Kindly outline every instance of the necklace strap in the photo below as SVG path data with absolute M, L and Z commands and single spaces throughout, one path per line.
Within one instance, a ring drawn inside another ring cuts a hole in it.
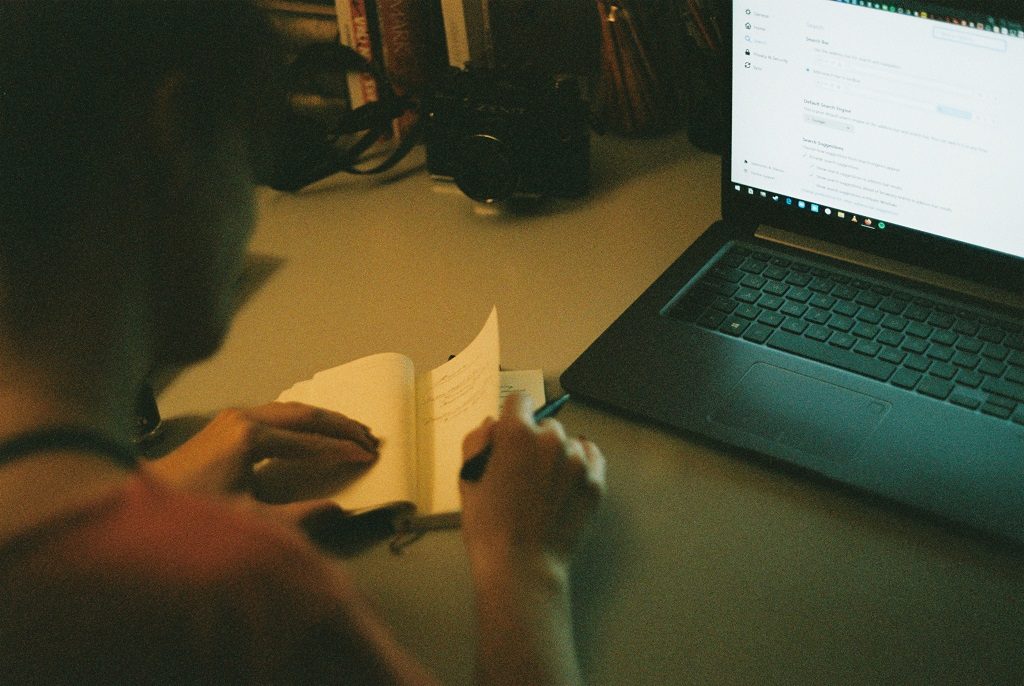
M 138 465 L 134 449 L 129 445 L 119 442 L 100 432 L 90 428 L 75 426 L 55 426 L 29 431 L 0 442 L 0 465 L 33 453 L 53 451 L 85 451 L 101 454 L 124 466 L 133 469 Z

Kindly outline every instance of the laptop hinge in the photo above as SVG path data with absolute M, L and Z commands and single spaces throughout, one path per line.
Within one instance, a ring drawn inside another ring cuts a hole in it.
M 762 225 L 754 232 L 756 238 L 852 264 L 891 275 L 962 294 L 1014 309 L 1024 309 L 1024 295 L 1012 293 L 953 276 L 929 270 L 843 246 L 836 245 L 767 225 Z

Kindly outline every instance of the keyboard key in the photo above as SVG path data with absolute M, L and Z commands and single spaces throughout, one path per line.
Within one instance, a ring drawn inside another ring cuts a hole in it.
M 724 281 L 735 284 L 740 282 L 744 276 L 744 273 L 739 271 L 736 269 L 718 265 L 711 270 L 711 274 Z
M 814 340 L 824 342 L 828 340 L 832 333 L 829 329 L 823 326 L 815 324 L 810 324 L 803 335 Z
M 806 330 L 809 325 L 807 322 L 800 319 L 787 319 L 781 328 L 786 331 L 798 335 L 802 334 Z
M 959 367 L 972 370 L 976 368 L 982 359 L 977 355 L 970 354 L 962 351 L 957 351 L 953 356 L 951 360 L 953 364 Z
M 878 306 L 879 309 L 890 314 L 902 314 L 909 303 L 903 300 L 893 297 L 886 297 Z
M 1024 402 L 1024 386 L 1001 379 L 989 378 L 984 380 L 981 386 L 982 390 L 1009 398 L 1019 402 Z
M 904 366 L 914 371 L 925 372 L 931 364 L 931 360 L 921 355 L 910 355 L 904 362 Z
M 855 316 L 861 307 L 852 302 L 841 301 L 832 308 L 834 312 L 851 318 Z
M 970 388 L 978 388 L 984 380 L 986 378 L 977 372 L 965 370 L 961 370 L 956 377 L 956 382 Z
M 1010 351 L 1004 346 L 992 343 L 986 343 L 980 353 L 985 357 L 995 360 L 1001 361 L 1007 359 Z
M 831 346 L 816 344 L 814 341 L 779 330 L 774 333 L 768 341 L 768 346 L 882 381 L 887 381 L 896 369 L 895 365 Z
M 751 304 L 755 303 L 760 299 L 761 295 L 759 291 L 744 287 L 738 290 L 736 294 L 733 297 L 737 300 Z
M 929 369 L 929 374 L 935 377 L 945 380 L 952 380 L 956 375 L 958 371 L 956 367 L 951 364 L 944 362 L 934 362 Z
M 922 374 L 906 368 L 898 368 L 894 374 L 891 381 L 896 386 L 910 390 L 914 388 L 922 377 Z
M 997 405 L 990 403 L 986 403 L 981 406 L 981 411 L 986 414 L 992 416 L 1002 419 L 1008 419 L 1013 414 L 1013 410 Z
M 880 296 L 870 291 L 862 291 L 856 298 L 855 300 L 858 304 L 873 308 L 878 306 L 882 299 Z
M 983 346 L 982 342 L 976 339 L 968 337 L 961 337 L 956 343 L 955 347 L 959 350 L 969 353 L 976 354 L 980 352 Z
M 743 264 L 740 266 L 740 270 L 752 274 L 760 274 L 768 265 L 764 262 L 752 257 L 745 260 Z
M 847 350 L 851 349 L 856 344 L 857 339 L 850 334 L 846 333 L 840 332 L 834 334 L 829 341 L 829 344 Z
M 1010 382 L 1024 385 L 1024 369 L 1016 367 L 1009 367 L 1004 374 L 1004 379 Z
M 741 336 L 750 324 L 750 321 L 733 316 L 728 316 L 718 329 L 722 332 L 732 336 Z
M 1012 410 L 1016 408 L 1016 401 L 996 395 L 992 395 L 987 398 L 987 402 L 996 405 Z
M 758 322 L 774 328 L 779 326 L 784 322 L 786 318 L 780 314 L 776 312 L 767 311 L 762 313 L 757 319 Z
M 978 338 L 984 341 L 997 344 L 1002 343 L 1005 337 L 1005 333 L 1000 328 L 993 326 L 987 325 L 982 327 L 978 333 Z
M 925 354 L 932 359 L 944 362 L 948 362 L 952 359 L 954 352 L 953 348 L 932 343 Z
M 889 330 L 882 330 L 875 339 L 881 344 L 895 348 L 900 346 L 904 339 L 905 338 L 903 334 Z
M 884 317 L 881 322 L 882 327 L 895 331 L 903 331 L 908 325 L 908 320 L 900 316 L 891 314 Z
M 931 337 L 932 341 L 943 345 L 954 346 L 958 338 L 957 334 L 948 330 L 936 330 Z
M 949 396 L 953 389 L 953 384 L 947 381 L 935 378 L 931 376 L 926 376 L 920 382 L 917 387 L 917 391 L 923 394 L 940 400 L 944 400 Z
M 697 319 L 697 324 L 706 328 L 713 329 L 718 329 L 725 320 L 728 315 L 719 311 L 709 310 Z
M 901 364 L 906 357 L 907 353 L 894 348 L 886 347 L 878 354 L 879 359 L 898 365 Z
M 711 308 L 725 313 L 730 315 L 736 308 L 736 303 L 728 297 L 716 296 L 711 300 L 709 304 Z
M 822 325 L 826 324 L 832 316 L 829 312 L 815 308 L 811 308 L 804 318 L 811 323 Z
M 845 333 L 850 331 L 854 326 L 854 321 L 848 317 L 836 314 L 832 316 L 828 323 L 829 327 Z
M 781 307 L 779 311 L 787 316 L 801 318 L 809 308 L 805 305 L 793 302 L 788 302 Z
M 826 272 L 821 272 L 822 274 L 826 274 L 826 276 L 819 277 L 812 280 L 808 287 L 811 290 L 820 293 L 826 294 L 831 292 L 835 286 L 835 282 L 828 278 Z
M 734 313 L 736 316 L 751 320 L 757 319 L 761 312 L 761 310 L 756 306 L 748 304 L 742 304 L 735 309 Z
M 977 334 L 980 327 L 978 323 L 968 319 L 959 319 L 953 327 L 953 329 L 956 333 L 971 336 Z
M 1007 368 L 1006 364 L 987 359 L 983 359 L 977 369 L 980 373 L 990 377 L 999 377 L 1003 375 Z
M 981 405 L 982 401 L 975 397 L 958 388 L 953 391 L 949 398 L 949 401 L 960 406 L 973 410 L 977 410 Z
M 763 344 L 774 331 L 771 327 L 759 323 L 755 323 L 750 326 L 743 335 L 743 339 L 759 344 Z
M 806 286 L 811 282 L 811 277 L 805 274 L 799 273 L 792 273 L 785 279 L 785 283 L 801 288 Z M 796 264 L 792 267 L 796 270 Z
M 749 274 L 740 281 L 740 285 L 752 289 L 759 290 L 767 283 L 767 279 L 760 275 Z
M 928 342 L 918 338 L 908 336 L 902 343 L 901 348 L 909 352 L 916 354 L 923 354 L 929 347 Z
M 879 343 L 872 341 L 859 340 L 856 344 L 853 349 L 856 353 L 870 357 L 876 356 L 880 351 L 882 347 Z
M 956 323 L 956 319 L 952 315 L 942 312 L 936 311 L 926 320 L 928 324 L 941 329 L 949 329 Z
M 904 311 L 903 316 L 914 321 L 921 322 L 925 322 L 931 314 L 931 310 L 927 307 L 917 303 L 913 303 Z
M 875 338 L 882 331 L 880 327 L 872 324 L 868 324 L 863 322 L 858 322 L 851 331 L 852 334 L 861 338 L 870 340 Z
M 789 291 L 789 287 L 784 284 L 777 281 L 769 281 L 762 289 L 762 291 L 770 295 L 783 296 Z
M 815 293 L 809 301 L 809 304 L 815 307 L 827 310 L 831 309 L 837 302 L 836 298 L 820 293 Z
M 798 303 L 805 303 L 811 298 L 812 294 L 807 288 L 801 288 L 800 289 L 792 290 L 786 295 L 787 299 Z
M 1024 335 L 1016 334 L 1010 334 L 1004 339 L 1003 344 L 1015 351 L 1024 351 Z
M 906 329 L 906 333 L 917 337 L 926 339 L 930 337 L 934 331 L 934 328 L 926 324 L 924 324 L 919 321 L 911 321 L 911 322 Z
M 883 319 L 883 314 L 877 310 L 873 309 L 865 308 L 860 310 L 856 317 L 859 320 L 868 324 L 878 325 Z

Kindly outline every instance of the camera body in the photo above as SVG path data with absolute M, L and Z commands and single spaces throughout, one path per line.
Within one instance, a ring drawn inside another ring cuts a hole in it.
M 585 195 L 589 187 L 590 147 L 590 114 L 577 78 L 470 66 L 465 69 L 452 69 L 423 104 L 428 172 L 437 177 L 451 178 L 466 195 L 481 202 L 497 202 L 519 194 L 575 198 Z

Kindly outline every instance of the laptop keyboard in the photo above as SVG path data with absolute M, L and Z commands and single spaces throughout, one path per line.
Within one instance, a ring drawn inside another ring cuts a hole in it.
M 694 285 L 669 305 L 666 314 L 727 335 L 807 358 L 986 415 L 1024 424 L 1024 326 L 974 308 L 956 305 L 820 262 L 794 258 L 789 254 L 733 245 L 712 264 Z

